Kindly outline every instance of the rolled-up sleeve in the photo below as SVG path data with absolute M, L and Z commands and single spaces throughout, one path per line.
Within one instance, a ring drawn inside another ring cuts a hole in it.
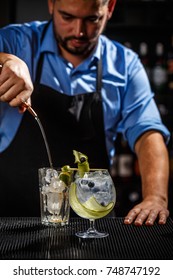
M 170 135 L 169 131 L 163 124 L 156 104 L 154 100 L 154 95 L 151 90 L 147 75 L 145 71 L 138 58 L 137 58 L 129 65 L 129 69 L 128 81 L 127 85 L 128 85 L 123 94 L 122 103 L 122 119 L 120 123 L 120 128 L 125 137 L 128 141 L 130 147 L 134 151 L 134 146 L 137 139 L 145 132 L 150 130 L 154 130 L 158 131 L 162 134 L 164 138 L 166 143 L 168 143 Z

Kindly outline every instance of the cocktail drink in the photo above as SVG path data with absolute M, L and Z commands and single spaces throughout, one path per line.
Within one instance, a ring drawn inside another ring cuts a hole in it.
M 98 232 L 95 228 L 94 221 L 105 216 L 113 210 L 115 204 L 116 198 L 116 194 L 114 184 L 112 179 L 108 171 L 108 170 L 91 170 L 88 172 L 83 172 L 82 177 L 80 172 L 75 173 L 75 178 L 70 188 L 69 197 L 70 204 L 72 208 L 80 217 L 85 218 L 90 220 L 90 228 L 84 232 L 80 232 L 76 233 L 77 236 L 83 238 L 98 238 L 108 236 L 108 233 L 102 232 Z
M 41 220 L 42 224 L 49 225 L 58 225 L 62 226 L 68 224 L 69 220 L 70 207 L 69 202 L 69 187 L 71 183 L 72 174 L 66 173 L 68 172 L 57 171 L 56 169 L 50 168 L 40 168 L 39 171 L 39 182 L 40 192 Z

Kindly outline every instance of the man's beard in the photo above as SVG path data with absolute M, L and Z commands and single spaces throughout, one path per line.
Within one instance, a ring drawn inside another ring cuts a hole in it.
M 57 40 L 59 45 L 69 53 L 76 56 L 84 55 L 89 54 L 94 47 L 94 44 L 92 47 L 92 45 L 88 43 L 84 46 L 80 47 L 70 47 L 68 44 L 69 41 L 72 40 L 77 40 L 83 42 L 88 42 L 88 39 L 85 37 L 84 36 L 79 38 L 74 36 L 68 37 L 64 39 L 63 39 L 59 36 L 57 36 Z

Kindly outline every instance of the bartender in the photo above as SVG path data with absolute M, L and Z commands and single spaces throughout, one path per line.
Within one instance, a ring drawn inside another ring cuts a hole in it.
M 0 29 L 0 61 L 2 68 L 0 79 L 0 194 L 1 198 L 0 211 L 0 216 L 39 216 L 38 168 L 49 165 L 46 149 L 37 123 L 32 115 L 27 111 L 23 103 L 31 104 L 38 115 L 45 130 L 51 153 L 54 167 L 60 167 L 67 164 L 74 166 L 73 149 L 77 150 L 87 154 L 91 167 L 109 168 L 112 158 L 115 154 L 115 141 L 117 133 L 120 132 L 128 142 L 131 149 L 136 153 L 139 163 L 142 182 L 142 201 L 131 209 L 125 218 L 123 223 L 139 225 L 152 225 L 157 219 L 159 224 L 164 224 L 169 214 L 168 207 L 168 155 L 166 145 L 169 139 L 169 132 L 162 122 L 154 100 L 146 73 L 136 53 L 115 41 L 111 40 L 102 34 L 115 8 L 116 0 L 48 0 L 48 6 L 51 19 L 43 22 L 37 21 L 20 24 L 12 24 Z

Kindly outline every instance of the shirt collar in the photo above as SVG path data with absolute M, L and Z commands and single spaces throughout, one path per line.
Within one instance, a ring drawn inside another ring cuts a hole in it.
M 54 53 L 58 55 L 59 54 L 56 40 L 54 36 L 53 25 L 51 20 L 50 23 L 49 22 L 45 33 L 43 39 L 41 47 L 41 52 L 50 52 Z

